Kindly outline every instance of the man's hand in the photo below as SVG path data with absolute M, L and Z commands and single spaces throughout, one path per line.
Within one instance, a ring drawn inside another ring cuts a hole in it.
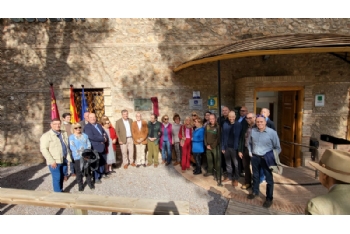
M 51 163 L 51 168 L 56 169 L 57 165 L 55 161 L 52 165 Z
M 225 150 L 222 150 L 222 153 L 225 154 Z
M 239 157 L 242 159 L 243 155 L 241 152 L 238 152 Z
M 114 144 L 116 144 L 116 139 L 113 139 L 112 142 Z
M 120 141 L 119 140 L 119 144 L 122 145 L 124 143 Z
M 210 145 L 207 145 L 207 149 L 211 150 L 211 149 Z

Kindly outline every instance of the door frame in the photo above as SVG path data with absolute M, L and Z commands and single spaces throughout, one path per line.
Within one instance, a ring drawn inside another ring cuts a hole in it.
M 272 91 L 277 92 L 282 91 L 297 91 L 298 98 L 297 103 L 297 117 L 295 129 L 296 139 L 295 143 L 300 144 L 302 143 L 302 123 L 303 117 L 304 95 L 304 90 L 305 90 L 304 86 L 278 86 L 274 87 L 256 87 L 254 90 L 254 110 L 256 110 L 256 102 L 257 92 L 268 91 Z M 297 167 L 302 166 L 301 151 L 301 146 L 295 145 L 295 160 L 294 167 Z

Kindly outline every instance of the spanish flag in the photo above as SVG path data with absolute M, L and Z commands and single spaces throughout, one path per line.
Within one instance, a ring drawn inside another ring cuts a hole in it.
M 74 100 L 73 85 L 71 85 L 70 88 L 70 106 L 71 122 L 73 124 L 79 122 L 79 118 L 77 112 Z

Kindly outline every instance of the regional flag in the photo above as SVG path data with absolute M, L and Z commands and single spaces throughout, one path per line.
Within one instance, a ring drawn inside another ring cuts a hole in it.
M 56 100 L 53 88 L 53 84 L 52 83 L 50 84 L 51 88 L 50 87 L 51 95 L 51 120 L 55 119 L 56 118 L 60 119 L 58 109 L 57 107 Z
M 82 105 L 81 112 L 81 118 L 83 121 L 84 117 L 84 113 L 89 111 L 88 108 L 87 102 L 85 96 L 84 92 L 84 88 L 82 86 L 82 96 L 81 101 Z
M 79 118 L 77 112 L 76 105 L 75 107 L 74 96 L 73 87 L 71 84 L 70 91 L 70 106 L 71 122 L 73 124 L 79 122 Z

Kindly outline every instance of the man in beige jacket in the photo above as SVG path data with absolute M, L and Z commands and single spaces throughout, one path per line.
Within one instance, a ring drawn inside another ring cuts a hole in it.
M 123 160 L 123 165 L 124 169 L 127 169 L 130 164 L 130 161 L 132 166 L 136 166 L 136 165 L 133 158 L 134 152 L 134 147 L 131 128 L 133 120 L 129 118 L 128 117 L 128 111 L 126 110 L 122 110 L 121 112 L 122 116 L 123 117 L 116 121 L 116 128 L 115 128 L 118 138 L 118 139 L 121 149 Z
M 350 215 L 350 153 L 338 150 L 329 150 L 327 149 L 322 156 L 319 163 L 310 162 L 311 165 L 316 168 L 319 172 L 319 180 L 323 186 L 328 189 L 328 193 L 314 198 L 309 201 L 307 205 L 305 210 L 305 214 L 316 215 Z
M 136 119 L 137 120 L 132 123 L 132 136 L 136 149 L 136 166 L 138 169 L 141 165 L 146 168 L 145 157 L 145 148 L 147 143 L 148 129 L 147 122 L 143 120 L 142 119 L 141 115 L 138 111 L 136 114 Z
M 54 192 L 63 192 L 63 181 L 64 175 L 63 170 L 64 166 L 67 170 L 67 163 L 72 161 L 69 148 L 68 139 L 67 133 L 65 131 L 61 131 L 61 123 L 60 119 L 53 119 L 50 125 L 51 129 L 42 135 L 40 139 L 40 150 L 44 157 L 51 173 Z

